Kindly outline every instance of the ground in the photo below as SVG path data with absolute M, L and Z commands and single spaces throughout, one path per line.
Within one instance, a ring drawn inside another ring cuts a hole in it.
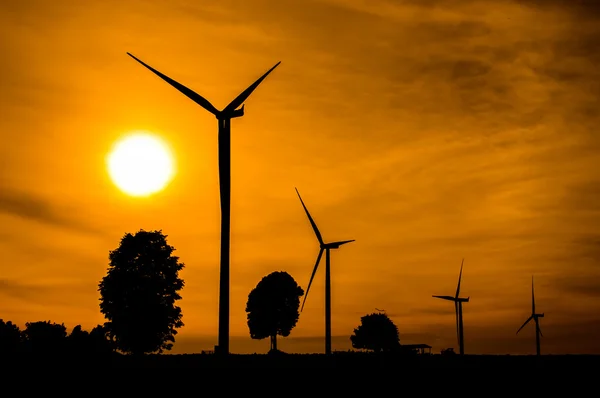
M 62 358 L 42 356 L 27 356 L 21 355 L 13 359 L 16 362 L 26 362 L 27 366 L 48 365 L 49 361 L 55 364 L 57 360 L 73 361 L 80 364 L 99 365 L 103 367 L 122 368 L 140 367 L 145 368 L 287 368 L 349 368 L 353 369 L 420 368 L 522 369 L 534 368 L 591 369 L 600 369 L 600 355 L 544 355 L 540 356 L 484 355 L 446 356 L 437 354 L 431 355 L 389 355 L 349 352 L 339 352 L 328 356 L 321 354 L 286 354 L 270 355 L 264 354 L 242 355 L 232 354 L 226 357 L 220 357 L 213 354 L 147 355 L 140 357 L 117 355 L 109 357 L 92 357 Z

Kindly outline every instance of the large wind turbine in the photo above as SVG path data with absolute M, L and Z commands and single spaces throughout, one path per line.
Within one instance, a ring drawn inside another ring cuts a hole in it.
M 330 249 L 336 249 L 345 244 L 356 240 L 349 240 L 326 243 L 323 240 L 321 234 L 303 201 L 297 189 L 295 189 L 306 213 L 320 245 L 320 250 L 313 270 L 310 279 L 302 305 L 301 310 L 302 311 L 314 277 L 320 262 L 324 250 L 326 252 L 325 285 L 325 354 L 331 354 L 331 281 L 330 258 Z
M 153 68 L 131 54 L 127 54 L 206 110 L 214 115 L 218 121 L 218 152 L 221 210 L 221 238 L 220 271 L 219 306 L 219 318 L 218 345 L 215 349 L 220 353 L 225 354 L 229 353 L 229 309 L 230 259 L 229 255 L 230 241 L 230 197 L 231 193 L 230 136 L 230 119 L 244 116 L 244 102 L 258 86 L 280 63 L 276 64 L 220 111 L 216 108 L 205 98 Z
M 531 315 L 518 330 L 516 333 L 518 334 L 520 330 L 524 327 L 533 319 L 535 323 L 536 331 L 536 353 L 539 357 L 541 351 L 540 348 L 540 336 L 544 337 L 543 336 L 539 324 L 539 318 L 544 317 L 544 313 L 536 314 L 535 309 L 534 286 L 533 275 L 532 278 L 532 311 Z
M 464 262 L 464 258 L 461 263 L 461 267 L 459 275 L 458 283 L 456 292 L 454 297 L 450 296 L 438 296 L 434 295 L 431 297 L 452 301 L 455 303 L 456 320 L 457 328 L 457 334 L 459 346 L 460 355 L 464 355 L 464 335 L 463 328 L 462 305 L 465 302 L 469 302 L 470 297 L 464 298 L 459 297 L 461 283 L 462 271 Z

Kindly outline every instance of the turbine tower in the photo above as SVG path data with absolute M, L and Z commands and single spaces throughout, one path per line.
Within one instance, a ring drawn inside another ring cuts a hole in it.
M 459 275 L 458 283 L 456 292 L 454 297 L 450 296 L 440 296 L 434 295 L 431 297 L 452 301 L 455 303 L 455 308 L 457 329 L 457 333 L 459 348 L 460 355 L 464 355 L 464 334 L 463 325 L 462 308 L 462 304 L 469 301 L 470 297 L 464 298 L 459 297 L 460 291 L 462 272 L 464 262 L 464 258 L 461 263 L 461 267 Z
M 543 337 L 539 324 L 539 318 L 544 317 L 544 313 L 536 314 L 535 307 L 534 289 L 534 285 L 533 276 L 532 277 L 532 311 L 531 315 L 517 331 L 516 333 L 518 334 L 520 330 L 524 327 L 533 319 L 535 323 L 536 331 L 536 354 L 537 356 L 541 355 L 540 344 L 540 337 Z
M 310 279 L 302 305 L 301 310 L 302 311 L 314 277 L 322 257 L 323 251 L 326 253 L 325 278 L 325 352 L 328 356 L 332 352 L 331 347 L 331 281 L 330 258 L 330 249 L 336 249 L 345 244 L 355 241 L 355 240 L 349 240 L 326 243 L 323 240 L 321 234 L 303 201 L 297 189 L 296 190 L 297 194 L 306 213 L 320 245 L 320 250 L 313 270 Z
M 215 348 L 216 353 L 229 354 L 229 310 L 230 280 L 230 202 L 231 190 L 230 131 L 230 120 L 244 115 L 244 102 L 258 86 L 281 62 L 277 63 L 234 99 L 221 111 L 216 108 L 205 98 L 153 68 L 131 54 L 127 53 L 131 57 L 206 110 L 214 115 L 218 121 L 218 151 L 221 215 L 220 272 L 219 303 L 219 319 L 218 344 Z

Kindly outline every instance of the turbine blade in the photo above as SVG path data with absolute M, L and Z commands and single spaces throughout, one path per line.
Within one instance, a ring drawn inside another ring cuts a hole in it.
M 536 330 L 540 335 L 542 338 L 543 336 L 541 329 L 539 325 L 539 320 L 538 316 L 533 315 L 535 316 L 533 316 L 535 322 Z
M 220 112 L 206 99 L 192 90 L 163 74 L 142 61 L 133 55 L 131 53 L 127 52 L 128 55 L 144 66 L 157 75 L 172 86 L 202 107 L 206 110 L 215 115 L 218 115 Z
M 316 224 L 310 214 L 301 197 L 297 189 L 298 188 L 295 188 L 302 205 L 308 217 L 313 229 L 320 244 L 323 245 L 324 243 L 321 235 L 316 225 Z
M 335 245 L 339 246 L 352 242 L 356 241 L 354 239 L 352 240 L 339 241 L 335 242 L 329 243 L 327 244 L 333 246 Z
M 304 305 L 305 302 L 309 292 L 310 288 L 316 272 L 321 258 L 324 250 L 325 249 L 321 248 L 318 255 L 315 265 L 312 272 L 308 286 L 303 301 L 301 309 L 301 313 L 302 312 Z
M 535 314 L 535 306 L 534 289 L 534 280 L 532 275 L 532 314 Z
M 456 324 L 457 338 L 458 344 L 460 347 L 460 339 L 459 320 L 459 302 L 455 301 L 455 308 L 456 320 Z
M 432 297 L 456 302 L 456 301 L 455 297 L 449 296 L 444 296 L 432 295 Z
M 455 297 L 457 298 L 459 297 L 461 281 L 463 265 L 464 261 L 464 257 L 461 263 L 461 267 L 459 275 L 458 283 Z
M 516 334 L 518 334 L 520 330 L 524 327 L 533 319 L 533 315 L 529 317 L 524 323 L 517 331 Z
M 282 61 L 279 61 L 270 69 L 251 85 L 239 95 L 224 108 L 223 112 L 227 113 L 232 112 L 242 105 L 243 103 L 259 85 Z

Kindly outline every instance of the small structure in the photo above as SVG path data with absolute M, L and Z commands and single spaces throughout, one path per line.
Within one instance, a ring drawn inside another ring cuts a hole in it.
M 442 349 L 441 351 L 441 355 L 456 355 L 456 353 L 452 347 L 448 347 L 450 348 Z
M 431 354 L 431 349 L 432 347 L 426 344 L 402 344 L 401 347 L 402 347 L 409 350 L 415 351 L 417 354 L 424 355 L 426 354 L 429 355 Z

